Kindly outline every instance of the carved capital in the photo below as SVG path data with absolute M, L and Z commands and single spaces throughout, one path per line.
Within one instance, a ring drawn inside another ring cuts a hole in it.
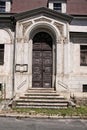
M 21 38 L 16 38 L 17 43 L 21 43 L 23 40 L 23 38 L 19 37 Z
M 24 39 L 24 43 L 28 43 L 29 40 L 26 36 Z
M 58 37 L 58 39 L 56 41 L 57 44 L 61 44 L 63 40 L 62 37 Z

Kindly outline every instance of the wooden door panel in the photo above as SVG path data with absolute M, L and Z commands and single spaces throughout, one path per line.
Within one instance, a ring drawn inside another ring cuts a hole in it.
M 52 67 L 50 66 L 43 66 L 43 73 L 48 73 L 49 75 L 52 71 Z
M 43 51 L 43 58 L 46 59 L 51 59 L 52 57 L 52 51 Z
M 46 50 L 44 51 L 48 50 L 51 50 L 51 48 L 52 50 L 51 45 L 48 44 L 44 42 L 42 44 L 41 42 L 42 50 Z
M 43 82 L 44 89 L 45 88 L 50 88 L 51 86 L 51 82 L 47 81 Z
M 33 62 L 33 66 L 40 66 L 42 63 L 42 59 L 38 58 L 40 59 L 35 59 L 34 57 Z
M 48 88 L 50 88 L 52 85 L 52 52 L 50 51 L 43 51 L 43 87 Z
M 45 44 L 41 43 L 40 44 L 38 43 L 34 43 L 33 52 L 33 60 L 32 64 L 33 62 L 32 69 L 32 86 L 35 87 L 41 88 L 39 87 L 50 88 L 52 85 L 52 48 L 50 49 L 49 45 L 46 43 L 47 44 L 43 43 Z
M 42 52 L 40 51 L 33 51 L 33 58 L 38 59 L 42 57 Z
M 33 74 L 33 81 L 42 81 L 42 75 L 40 74 Z
M 42 70 L 41 71 L 41 66 L 33 66 L 32 72 L 34 73 L 32 74 L 41 74 Z
M 33 50 L 41 50 L 42 46 L 41 48 L 41 43 L 34 43 L 33 48 Z
M 43 81 L 51 81 L 51 75 L 48 74 L 50 73 L 43 73 Z
M 32 86 L 35 87 L 41 87 L 42 85 L 42 55 L 41 51 L 33 51 L 33 55 L 32 68 Z
M 43 66 L 47 66 L 52 65 L 52 63 L 51 59 L 43 59 Z
M 37 88 L 42 88 L 42 82 L 38 81 L 40 82 L 37 81 L 33 81 L 32 83 L 32 87 Z

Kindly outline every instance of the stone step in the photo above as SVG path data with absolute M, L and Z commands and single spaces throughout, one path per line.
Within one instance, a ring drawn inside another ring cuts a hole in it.
M 64 97 L 62 96 L 43 96 L 39 95 L 35 96 L 36 95 L 31 95 L 29 96 L 21 96 L 20 99 L 39 99 L 37 100 L 42 99 L 48 99 L 57 100 L 55 99 L 60 100 L 64 100 Z
M 67 108 L 68 104 L 68 101 L 62 96 L 61 96 L 52 89 L 48 89 L 44 88 L 42 90 L 42 88 L 40 89 L 31 89 L 26 92 L 26 94 L 25 92 L 23 96 L 20 96 L 20 98 L 16 100 L 14 100 L 14 104 L 16 104 L 16 107 L 19 108 Z
M 16 106 L 16 108 L 40 108 L 53 109 L 67 109 L 67 106 Z
M 31 89 L 30 89 L 26 92 L 31 93 L 56 93 L 56 91 L 54 91 L 54 88 L 48 88 L 50 89 L 44 88 L 36 88 L 38 89 L 33 88 Z
M 16 106 L 38 106 L 36 107 L 41 106 L 54 106 L 58 107 L 56 106 L 61 107 L 67 107 L 67 103 L 35 103 L 29 102 L 31 103 L 27 103 L 23 102 L 25 103 L 18 102 Z
M 59 94 L 55 93 L 26 93 L 23 95 L 28 96 L 34 96 L 32 95 L 37 96 L 59 96 Z
M 20 102 L 27 103 L 31 102 L 42 103 L 67 103 L 69 101 L 65 100 L 54 100 L 50 99 L 52 100 L 48 99 L 50 100 L 46 99 L 37 99 L 39 100 L 35 99 L 20 99 L 16 101 L 17 103 Z

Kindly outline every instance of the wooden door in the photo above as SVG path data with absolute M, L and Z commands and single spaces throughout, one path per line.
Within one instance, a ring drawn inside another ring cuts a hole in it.
M 48 42 L 47 43 L 45 39 L 45 42 L 41 41 L 42 42 L 38 41 L 40 42 L 34 42 L 33 47 L 33 54 L 32 69 L 32 87 L 43 88 L 51 88 L 52 86 L 52 44 Z

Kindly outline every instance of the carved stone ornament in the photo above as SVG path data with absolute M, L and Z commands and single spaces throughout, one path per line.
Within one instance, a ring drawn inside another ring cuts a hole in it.
M 59 30 L 61 35 L 63 36 L 63 25 L 60 24 L 56 22 L 54 22 L 54 24 Z
M 24 39 L 24 43 L 28 43 L 29 39 L 28 37 L 24 37 L 23 41 Z
M 61 44 L 64 43 L 64 44 L 68 43 L 68 39 L 65 37 L 62 36 L 58 37 L 58 41 L 57 39 L 56 42 L 57 44 Z
M 23 38 L 16 38 L 17 43 L 22 43 Z
M 68 43 L 68 39 L 69 38 L 65 37 L 64 36 L 63 41 L 64 44 Z
M 23 24 L 23 33 L 25 33 L 26 29 L 33 24 L 31 20 L 30 22 L 24 23 Z
M 51 24 L 52 21 L 46 18 L 40 18 L 33 21 L 37 22 L 41 21 L 50 22 Z
M 62 39 L 63 38 L 59 37 L 58 38 L 56 41 L 57 44 L 61 44 L 62 43 Z

